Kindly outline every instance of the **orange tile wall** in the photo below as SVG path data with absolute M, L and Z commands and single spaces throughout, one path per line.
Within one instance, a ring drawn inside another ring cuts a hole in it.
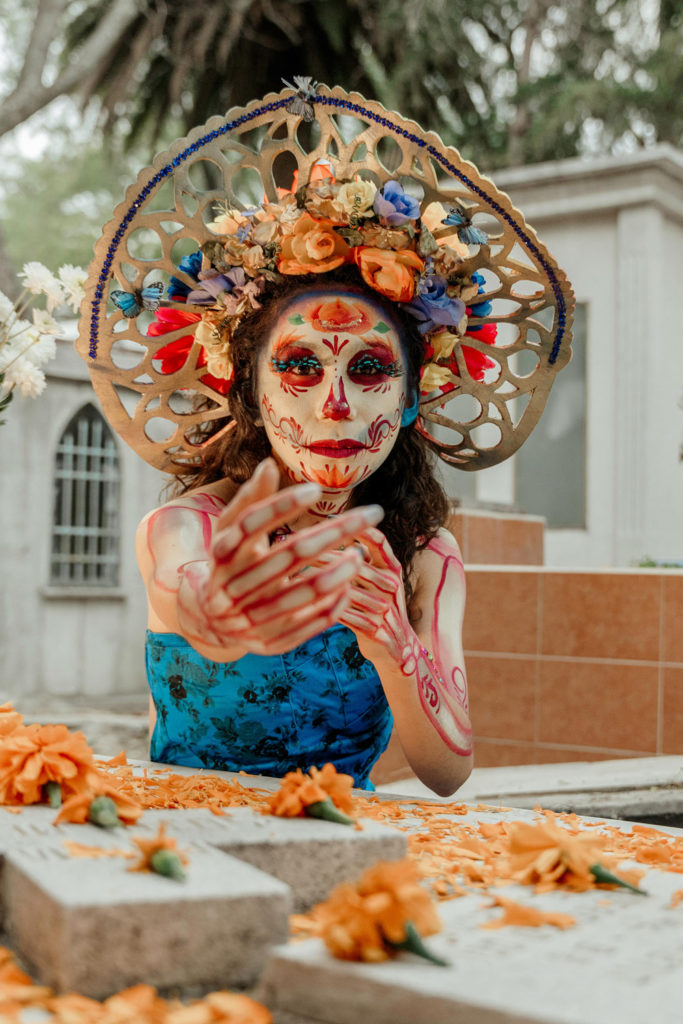
M 581 571 L 559 570 L 537 565 L 467 565 L 467 600 L 464 627 L 464 642 L 475 742 L 475 763 L 477 767 L 683 753 L 683 571 L 650 569 Z M 375 781 L 394 781 L 411 775 L 395 739 L 379 764 Z
M 683 573 L 675 570 L 560 571 L 542 567 L 512 569 L 467 566 L 468 592 L 464 636 L 477 764 L 483 766 L 683 753 Z

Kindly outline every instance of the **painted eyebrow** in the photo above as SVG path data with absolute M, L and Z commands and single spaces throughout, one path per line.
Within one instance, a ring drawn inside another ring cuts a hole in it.
M 368 348 L 381 348 L 389 352 L 395 360 L 399 354 L 396 347 L 392 344 L 390 340 L 377 334 L 361 335 L 358 336 Z
M 278 335 L 272 346 L 272 355 L 274 355 L 284 348 L 301 344 L 303 341 L 303 337 L 294 330 L 292 330 L 287 333 Z

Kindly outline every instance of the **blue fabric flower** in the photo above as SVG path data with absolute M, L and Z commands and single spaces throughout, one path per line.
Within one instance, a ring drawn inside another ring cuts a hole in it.
M 411 302 L 405 305 L 406 310 L 418 320 L 418 329 L 422 335 L 439 327 L 456 327 L 465 313 L 465 305 L 460 299 L 447 296 L 447 280 L 440 275 L 433 274 L 423 277 L 418 284 L 418 292 Z
M 232 292 L 235 288 L 243 288 L 246 283 L 246 276 L 244 270 L 240 267 L 234 267 L 225 274 L 220 274 L 214 271 L 207 272 L 200 277 L 200 288 L 188 292 L 186 301 L 191 304 L 202 305 L 206 304 L 211 305 L 220 294 Z
M 202 261 L 202 254 L 199 249 L 195 252 L 182 258 L 179 264 L 179 269 L 186 273 L 195 280 L 198 280 L 198 276 L 201 269 Z M 168 290 L 168 295 L 171 300 L 181 301 L 185 299 L 190 291 L 190 288 L 181 280 L 171 275 Z
M 490 315 L 492 308 L 492 303 L 488 300 L 470 306 L 471 312 L 474 316 L 483 317 Z
M 382 191 L 376 191 L 373 206 L 375 211 L 385 224 L 392 226 L 399 226 L 418 218 L 420 213 L 419 202 L 404 191 L 398 181 L 392 180 L 386 183 Z

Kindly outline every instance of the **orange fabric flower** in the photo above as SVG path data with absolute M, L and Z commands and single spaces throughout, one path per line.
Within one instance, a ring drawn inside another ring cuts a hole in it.
M 392 301 L 407 302 L 412 299 L 415 288 L 415 271 L 421 272 L 425 263 L 411 250 L 395 251 L 366 246 L 356 246 L 350 252 L 351 257 L 357 265 L 365 282 L 371 287 Z
M 151 859 L 156 853 L 162 850 L 168 850 L 178 855 L 181 862 L 186 866 L 189 862 L 188 858 L 177 849 L 177 840 L 166 835 L 166 825 L 162 822 L 155 837 L 149 839 L 142 837 L 132 837 L 133 842 L 138 846 L 141 854 L 140 861 L 128 868 L 129 871 L 152 871 Z
M 338 958 L 371 962 L 386 960 L 395 953 L 389 943 L 400 943 L 406 939 L 406 925 L 410 922 L 422 937 L 440 931 L 441 924 L 428 892 L 419 884 L 415 865 L 409 860 L 394 862 L 381 862 L 365 872 L 355 885 L 347 883 L 336 888 L 328 899 L 313 910 L 320 927 L 320 933 L 328 949 Z
M 269 813 L 279 816 L 290 817 L 305 816 L 307 807 L 312 804 L 323 802 L 329 797 L 336 806 L 345 813 L 349 813 L 353 803 L 351 793 L 353 777 L 337 772 L 334 764 L 326 763 L 321 770 L 312 766 L 309 776 L 300 769 L 288 773 L 283 777 L 280 788 L 269 800 Z
M 17 803 L 30 804 L 40 802 L 43 797 L 42 787 L 49 782 L 56 782 L 61 785 L 64 794 L 83 793 L 97 774 L 93 759 L 93 752 L 81 731 L 72 733 L 63 725 L 33 725 L 19 726 L 3 739 L 0 749 L 0 803 Z
M 316 219 L 305 212 L 295 224 L 293 232 L 283 238 L 278 268 L 282 274 L 291 275 L 328 272 L 342 265 L 346 261 L 350 250 L 348 245 L 341 235 L 335 232 L 333 222 L 327 219 Z
M 481 924 L 481 928 L 493 930 L 508 926 L 537 927 L 544 925 L 550 925 L 563 930 L 576 924 L 576 919 L 570 915 L 556 912 L 545 912 L 532 907 L 523 905 L 509 899 L 499 896 L 495 896 L 492 905 L 503 907 L 504 913 L 501 918 Z

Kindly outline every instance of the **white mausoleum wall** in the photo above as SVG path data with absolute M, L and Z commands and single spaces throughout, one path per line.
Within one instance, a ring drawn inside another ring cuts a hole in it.
M 680 525 L 683 506 L 683 464 L 679 459 L 683 430 L 683 349 L 680 324 L 680 270 L 683 254 L 683 154 L 665 145 L 624 158 L 595 161 L 570 160 L 504 171 L 496 175 L 496 183 L 506 191 L 568 274 L 578 302 L 587 304 L 586 528 L 546 531 L 546 563 L 558 566 L 627 566 L 647 556 L 659 561 L 683 562 L 683 532 Z M 504 476 L 506 482 L 495 500 L 514 502 L 514 457 Z M 476 496 L 491 501 L 491 486 L 483 474 Z
M 55 695 L 121 696 L 145 691 L 143 650 L 147 602 L 135 562 L 134 541 L 136 526 L 145 512 L 156 505 L 163 478 L 116 438 L 122 478 L 120 501 L 120 574 L 118 587 L 54 587 L 49 584 L 54 491 L 54 465 L 56 446 L 69 420 L 87 401 L 97 405 L 85 367 L 68 342 L 59 342 L 56 362 L 48 364 L 48 389 L 36 400 L 15 398 L 6 412 L 0 441 L 0 698 L 19 700 L 22 696 Z

